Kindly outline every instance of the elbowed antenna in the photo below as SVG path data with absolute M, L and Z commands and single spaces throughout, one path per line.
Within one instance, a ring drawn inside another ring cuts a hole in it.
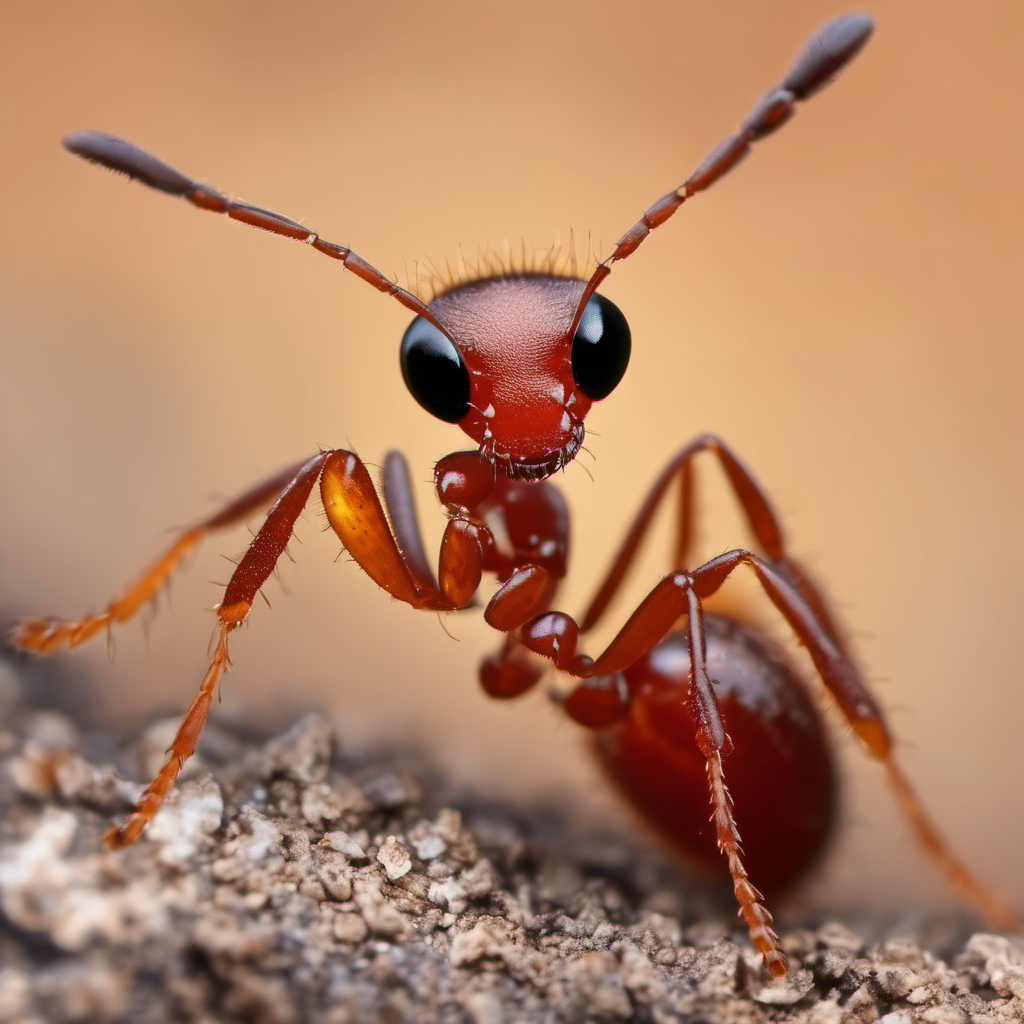
M 64 147 L 74 154 L 138 181 L 154 189 L 185 199 L 200 209 L 228 216 L 232 219 L 260 229 L 311 245 L 317 251 L 341 262 L 345 268 L 380 291 L 392 296 L 413 312 L 441 326 L 420 299 L 394 282 L 349 248 L 324 239 L 316 232 L 290 218 L 269 209 L 231 199 L 206 184 L 194 180 L 127 140 L 104 132 L 80 130 L 63 139 Z
M 750 151 L 753 144 L 781 127 L 795 112 L 796 104 L 809 98 L 832 80 L 861 50 L 873 33 L 874 23 L 870 17 L 860 14 L 847 14 L 828 23 L 811 38 L 781 84 L 764 95 L 736 133 L 724 140 L 707 155 L 681 186 L 659 199 L 642 216 L 619 240 L 610 255 L 600 262 L 587 283 L 580 305 L 581 311 L 590 296 L 610 273 L 612 264 L 631 255 L 653 230 L 670 218 L 687 199 L 711 186 L 742 160 Z

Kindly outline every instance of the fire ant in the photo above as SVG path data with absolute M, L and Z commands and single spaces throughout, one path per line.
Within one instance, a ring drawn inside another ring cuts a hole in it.
M 874 24 L 864 15 L 847 15 L 831 22 L 812 38 L 783 82 L 760 100 L 738 131 L 717 146 L 682 184 L 649 207 L 587 279 L 533 270 L 511 270 L 453 285 L 427 302 L 399 286 L 352 251 L 273 211 L 230 199 L 121 139 L 99 132 L 77 132 L 64 141 L 71 152 L 212 212 L 310 245 L 416 314 L 400 345 L 401 373 L 414 398 L 432 415 L 463 428 L 477 448 L 443 456 L 434 467 L 435 488 L 448 517 L 435 576 L 424 550 L 405 459 L 397 452 L 386 455 L 380 494 L 362 460 L 345 449 L 324 450 L 241 494 L 220 511 L 185 530 L 145 573 L 102 612 L 79 619 L 23 620 L 12 633 L 16 645 L 39 654 L 74 646 L 132 616 L 151 599 L 207 533 L 237 524 L 270 505 L 265 520 L 226 584 L 208 669 L 160 769 L 123 825 L 109 829 L 104 842 L 113 849 L 136 841 L 156 814 L 198 741 L 228 661 L 228 641 L 278 562 L 317 481 L 328 522 L 358 565 L 386 592 L 416 608 L 445 612 L 471 607 L 485 571 L 499 582 L 482 615 L 506 639 L 480 669 L 480 683 L 492 698 L 518 697 L 540 681 L 544 658 L 577 681 L 561 702 L 568 716 L 596 732 L 598 749 L 612 777 L 657 827 L 696 860 L 729 877 L 754 946 L 772 975 L 783 976 L 788 966 L 762 895 L 786 889 L 818 858 L 833 827 L 836 772 L 824 725 L 813 700 L 772 642 L 746 624 L 704 611 L 703 604 L 737 568 L 751 572 L 809 654 L 821 681 L 871 755 L 880 760 L 914 831 L 955 882 L 997 926 L 1013 928 L 1015 916 L 973 878 L 938 836 L 894 758 L 891 735 L 879 707 L 854 664 L 824 595 L 788 551 L 776 513 L 763 488 L 736 454 L 718 437 L 703 434 L 677 452 L 650 490 L 594 599 L 579 620 L 553 607 L 567 565 L 569 521 L 564 499 L 548 479 L 578 455 L 588 408 L 614 391 L 627 367 L 632 342 L 623 312 L 597 290 L 611 271 L 689 199 L 714 184 L 838 73 L 866 44 Z M 595 626 L 620 588 L 658 507 L 676 483 L 681 494 L 673 568 L 648 593 L 605 649 L 592 656 L 578 651 L 578 636 Z M 732 549 L 693 568 L 689 561 L 695 459 L 704 452 L 718 459 L 759 550 Z

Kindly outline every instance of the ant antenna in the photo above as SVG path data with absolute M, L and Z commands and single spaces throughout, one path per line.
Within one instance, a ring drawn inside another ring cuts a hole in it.
M 581 316 L 589 298 L 611 271 L 612 264 L 631 255 L 653 230 L 668 220 L 685 201 L 714 184 L 746 156 L 754 143 L 772 133 L 792 117 L 798 102 L 804 101 L 826 85 L 865 45 L 874 29 L 872 18 L 861 14 L 848 14 L 829 22 L 809 41 L 781 84 L 763 96 L 737 132 L 723 141 L 708 154 L 681 186 L 656 201 L 621 238 L 609 256 L 600 262 L 588 281 L 579 303 L 577 319 Z
M 67 136 L 63 141 L 65 148 L 76 155 L 137 180 L 157 190 L 185 199 L 200 209 L 219 214 L 260 229 L 309 244 L 317 251 L 341 262 L 345 268 L 377 289 L 393 297 L 413 312 L 442 327 L 420 299 L 391 280 L 348 247 L 326 240 L 300 223 L 275 211 L 229 198 L 208 185 L 194 180 L 127 140 L 104 132 L 80 131 Z

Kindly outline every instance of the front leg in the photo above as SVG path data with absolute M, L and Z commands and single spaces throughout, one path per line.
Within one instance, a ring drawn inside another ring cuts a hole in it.
M 400 548 L 365 465 L 351 452 L 337 450 L 326 454 L 321 481 L 321 497 L 330 524 L 354 559 L 374 581 L 393 596 L 417 608 L 441 611 L 451 611 L 464 607 L 472 598 L 480 582 L 483 569 L 483 550 L 489 546 L 490 536 L 483 524 L 469 518 L 456 516 L 449 519 L 440 549 L 438 583 L 434 584 L 419 557 L 421 547 L 414 517 L 409 511 L 409 487 L 404 461 L 393 453 L 386 464 L 387 497 L 401 515 L 391 514 L 400 525 L 398 533 L 414 553 L 410 558 Z
M 217 639 L 208 669 L 169 749 L 168 759 L 144 792 L 124 825 L 110 828 L 103 839 L 108 848 L 118 848 L 136 841 L 156 815 L 185 763 L 195 751 L 220 681 L 229 664 L 228 635 L 244 621 L 258 592 L 275 567 L 291 536 L 296 519 L 304 507 L 330 453 L 322 453 L 303 465 L 283 490 L 230 578 L 222 601 L 217 610 L 219 621 Z
M 319 477 L 324 507 L 332 527 L 358 564 L 386 591 L 416 608 L 450 611 L 464 606 L 472 597 L 481 575 L 481 553 L 487 531 L 468 520 L 451 520 L 441 546 L 439 584 L 434 584 L 417 560 L 409 561 L 399 547 L 364 463 L 348 450 L 323 451 L 302 466 L 282 491 L 230 578 L 218 610 L 218 630 L 209 667 L 169 749 L 169 758 L 145 791 L 124 826 L 111 828 L 104 839 L 108 847 L 121 847 L 137 840 L 158 812 L 185 762 L 194 753 L 220 681 L 229 665 L 228 637 L 246 618 L 260 589 L 269 577 L 290 540 L 297 519 Z M 391 455 L 390 495 L 403 495 L 408 490 L 403 460 Z M 417 527 L 407 514 L 401 533 L 410 544 Z

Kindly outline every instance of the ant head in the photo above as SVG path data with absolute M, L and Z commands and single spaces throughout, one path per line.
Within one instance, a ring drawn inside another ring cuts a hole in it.
M 593 401 L 606 397 L 622 379 L 630 356 L 630 331 L 624 316 L 612 302 L 596 293 L 583 281 L 540 273 L 472 280 L 440 295 L 427 305 L 428 316 L 417 316 L 404 335 L 400 357 L 403 376 L 415 399 L 434 416 L 460 425 L 487 458 L 512 479 L 542 480 L 573 460 L 585 436 L 583 421 Z

